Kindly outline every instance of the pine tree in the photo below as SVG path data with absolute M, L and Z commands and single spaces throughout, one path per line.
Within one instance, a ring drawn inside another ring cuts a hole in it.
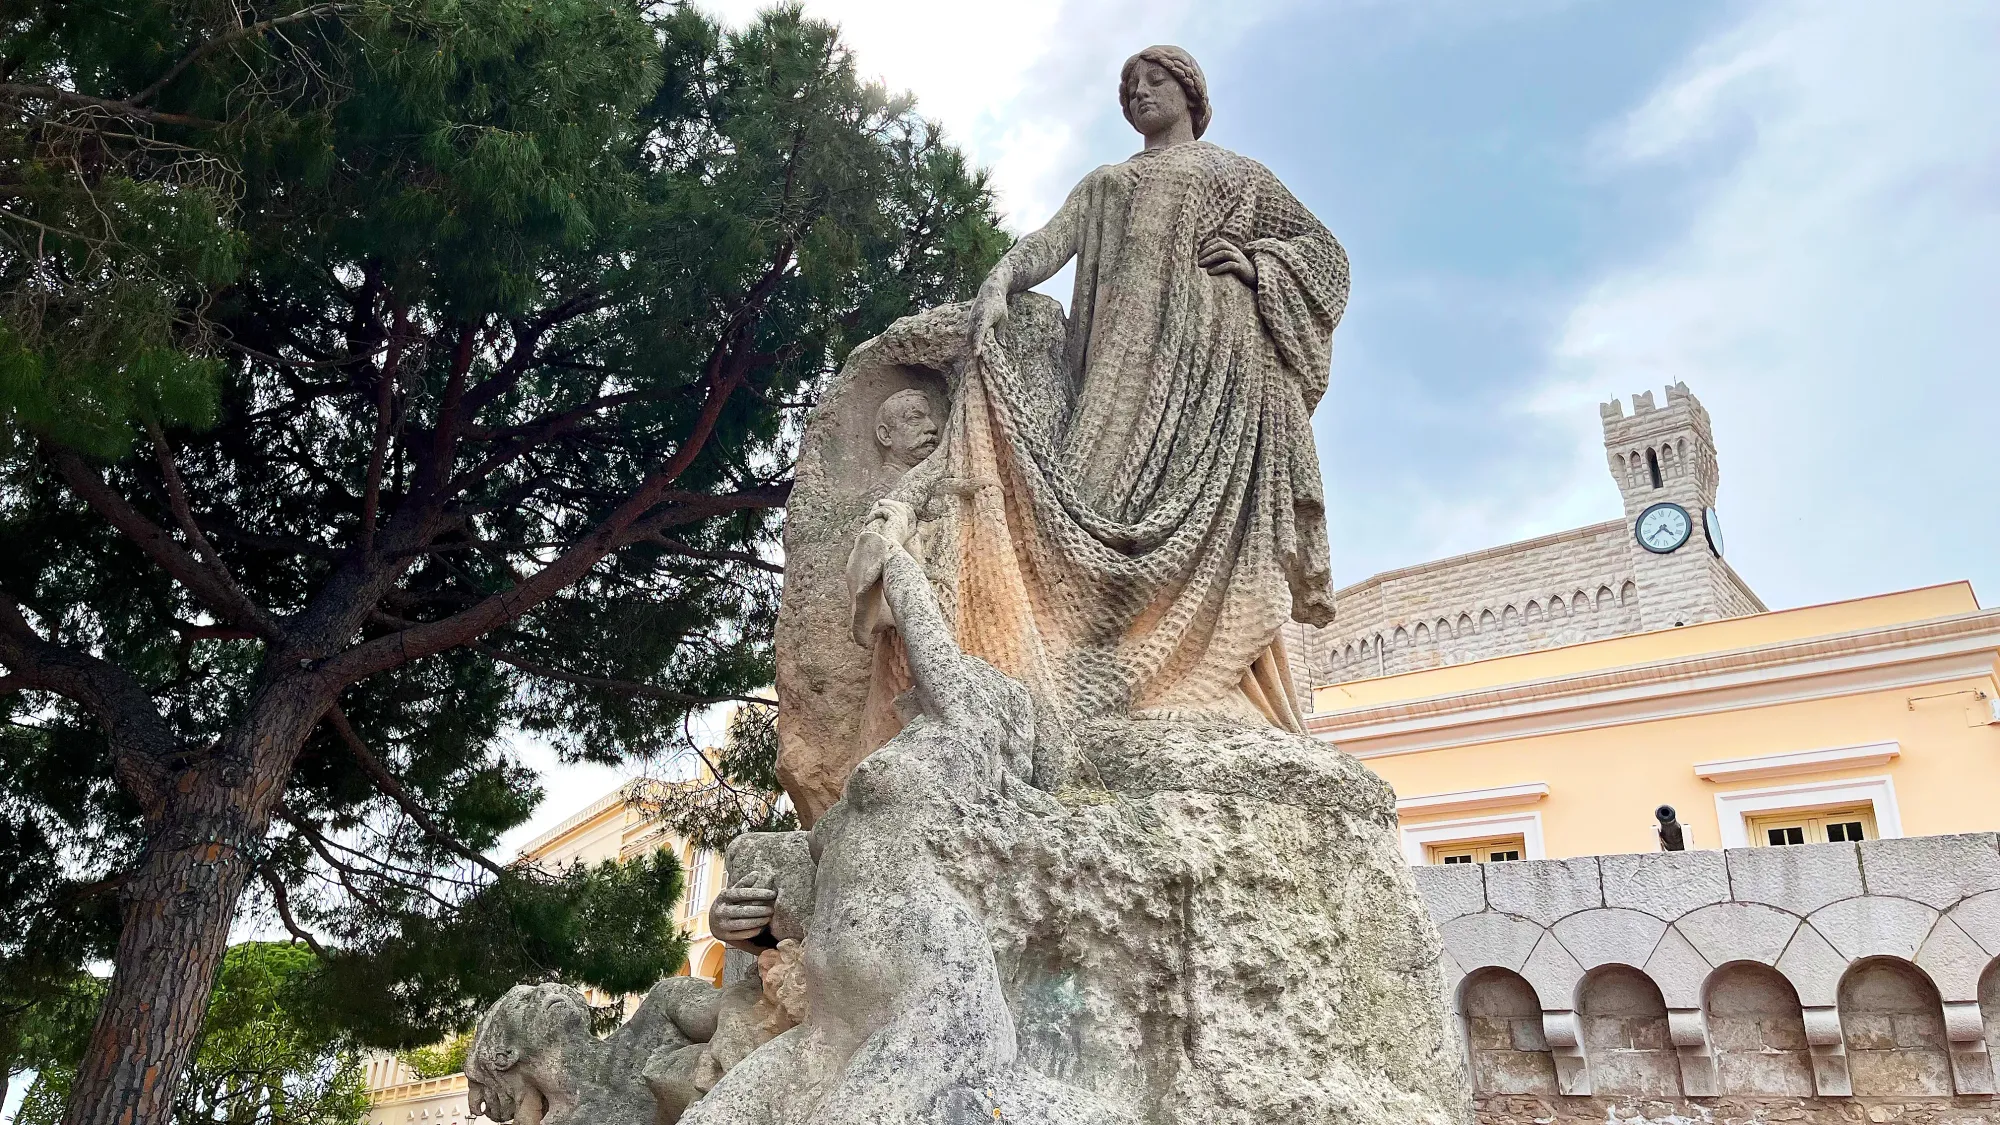
M 166 1122 L 240 908 L 263 909 L 319 953 L 320 1005 L 390 992 L 411 998 L 362 1032 L 384 1042 L 449 1030 L 512 972 L 625 988 L 679 955 L 659 923 L 679 885 L 670 863 L 556 874 L 501 868 L 486 855 L 539 797 L 506 737 L 515 728 L 545 735 L 573 760 L 685 754 L 690 718 L 722 702 L 765 703 L 778 568 L 772 561 L 800 411 L 845 352 L 903 313 L 967 294 L 1002 247 L 983 178 L 903 99 L 861 81 L 834 29 L 783 7 L 730 34 L 694 10 L 615 0 L 370 0 L 255 9 L 211 0 L 45 0 L 20 6 L 0 39 L 0 718 L 86 795 L 68 818 L 52 813 L 53 781 L 15 791 L 66 856 L 56 918 L 116 909 L 113 973 L 65 1117 L 73 1125 Z

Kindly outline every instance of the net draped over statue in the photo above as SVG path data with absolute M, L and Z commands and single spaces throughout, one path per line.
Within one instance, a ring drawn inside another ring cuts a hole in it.
M 1018 291 L 1048 278 L 1073 257 L 1077 276 L 1061 357 L 1038 373 L 990 344 L 966 361 L 958 377 L 942 445 L 889 495 L 923 513 L 931 525 L 917 546 L 951 610 L 960 645 L 1027 684 L 1057 721 L 1104 715 L 1227 715 L 1293 730 L 1302 727 L 1278 631 L 1288 619 L 1324 625 L 1333 615 L 1322 487 L 1309 418 L 1327 384 L 1331 339 L 1349 292 L 1347 262 L 1340 244 L 1262 165 L 1209 143 L 1196 141 L 1146 151 L 1088 174 L 1048 225 L 1021 240 L 1000 263 Z M 1243 249 L 1256 267 L 1256 284 L 1200 268 L 1198 250 L 1218 235 Z M 899 685 L 892 658 L 877 662 L 889 681 L 869 705 L 879 712 Z M 864 636 L 872 629 L 868 589 L 858 604 Z M 894 720 L 872 724 L 885 738 Z

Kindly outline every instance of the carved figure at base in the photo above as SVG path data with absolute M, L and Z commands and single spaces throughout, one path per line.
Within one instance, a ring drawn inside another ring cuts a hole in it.
M 915 688 L 903 699 L 907 726 L 854 770 L 844 795 L 815 827 L 814 921 L 800 960 L 806 1021 L 769 1042 L 725 1076 L 685 1119 L 692 1125 L 889 1125 L 932 1121 L 952 1107 L 976 1106 L 990 1088 L 1009 1080 L 1016 1053 L 1015 1030 L 982 923 L 936 868 L 925 838 L 940 818 L 952 816 L 952 798 L 1026 789 L 1036 723 L 1029 692 L 984 662 L 958 651 L 923 571 L 902 545 L 913 529 L 912 513 L 891 503 L 856 546 L 853 564 L 860 582 L 878 581 L 905 646 Z M 720 894 L 710 917 L 713 932 L 739 946 L 763 943 L 781 896 L 749 880 Z

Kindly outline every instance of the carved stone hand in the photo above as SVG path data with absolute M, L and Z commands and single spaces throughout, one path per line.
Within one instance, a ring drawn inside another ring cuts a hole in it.
M 1233 243 L 1218 236 L 1210 239 L 1202 246 L 1199 258 L 1199 265 L 1213 276 L 1232 272 L 1253 289 L 1257 286 L 1257 272 L 1255 264 L 1242 249 Z
M 719 890 L 709 912 L 709 929 L 714 936 L 730 946 L 756 952 L 775 944 L 766 935 L 775 913 L 777 891 L 771 886 L 775 879 L 768 873 L 760 870 L 752 873 L 736 884 Z

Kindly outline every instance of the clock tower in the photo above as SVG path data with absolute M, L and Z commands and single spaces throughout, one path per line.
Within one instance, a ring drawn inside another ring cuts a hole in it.
M 1665 388 L 1665 406 L 1656 406 L 1651 391 L 1634 394 L 1630 416 L 1616 398 L 1600 407 L 1609 466 L 1624 501 L 1627 551 L 1636 584 L 1641 630 L 1654 630 L 1758 612 L 1765 608 L 1725 561 L 1721 516 L 1715 511 L 1719 469 L 1708 413 L 1684 383 Z

